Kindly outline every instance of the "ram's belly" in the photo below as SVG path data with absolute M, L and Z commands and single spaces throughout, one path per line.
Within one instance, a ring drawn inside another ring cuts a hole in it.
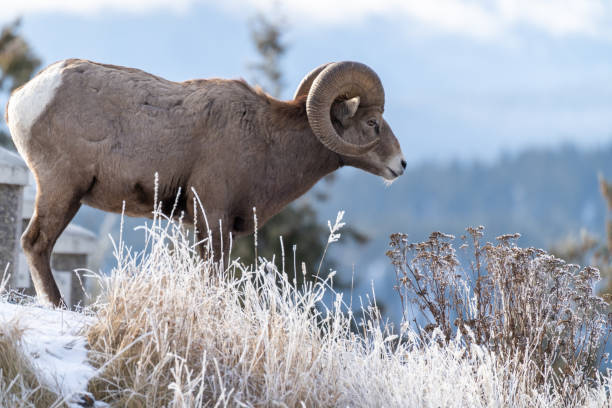
M 184 185 L 186 177 L 182 176 L 181 168 L 177 166 L 172 167 L 167 164 L 156 166 L 154 160 L 139 159 L 133 160 L 128 160 L 115 154 L 109 154 L 98 163 L 95 179 L 90 189 L 82 199 L 83 203 L 105 211 L 120 213 L 125 206 L 125 214 L 130 216 L 145 217 L 151 217 L 154 207 L 155 200 L 162 205 L 162 210 L 165 214 L 170 212 L 175 201 L 179 201 L 179 208 L 175 209 L 178 214 L 185 210 L 184 205 L 186 190 Z M 180 189 L 181 195 L 176 198 Z
M 82 203 L 104 211 L 121 213 L 125 202 L 125 214 L 131 216 L 142 217 L 146 217 L 150 216 L 153 210 L 154 194 L 154 189 L 144 181 L 136 181 L 127 177 L 123 177 L 119 176 L 110 178 L 104 176 L 95 179 L 90 191 L 82 198 Z

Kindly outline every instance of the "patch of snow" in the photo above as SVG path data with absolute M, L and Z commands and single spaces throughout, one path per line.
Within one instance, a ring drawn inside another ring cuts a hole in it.
M 54 310 L 38 307 L 17 305 L 0 302 L 0 324 L 5 324 L 9 322 L 18 322 L 18 326 L 24 329 L 23 339 L 24 351 L 31 359 L 41 376 L 42 380 L 64 397 L 70 406 L 77 407 L 82 395 L 87 394 L 87 383 L 94 375 L 96 371 L 88 362 L 87 355 L 87 340 L 81 333 L 91 319 L 83 314 L 64 310 Z

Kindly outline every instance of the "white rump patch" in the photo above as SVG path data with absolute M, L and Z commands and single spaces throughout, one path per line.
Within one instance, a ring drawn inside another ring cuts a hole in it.
M 64 67 L 65 61 L 61 61 L 49 66 L 29 82 L 11 95 L 8 105 L 8 111 L 9 127 L 13 138 L 22 138 L 28 136 L 33 125 L 53 99 L 57 90 L 61 83 L 61 69 Z

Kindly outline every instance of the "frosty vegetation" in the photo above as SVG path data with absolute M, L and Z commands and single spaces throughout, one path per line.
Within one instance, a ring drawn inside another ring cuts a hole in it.
M 405 234 L 391 235 L 391 248 L 387 253 L 396 269 L 397 289 L 402 301 L 405 322 L 410 314 L 421 339 L 425 342 L 433 337 L 442 345 L 447 344 L 455 336 L 460 336 L 469 353 L 473 345 L 482 346 L 508 363 L 511 372 L 523 368 L 530 373 L 529 382 L 536 386 L 552 386 L 566 402 L 579 403 L 580 399 L 576 400 L 576 391 L 597 380 L 602 363 L 609 360 L 603 349 L 612 331 L 608 304 L 594 292 L 595 283 L 599 280 L 599 270 L 588 266 L 582 269 L 577 265 L 568 264 L 540 249 L 518 247 L 512 243 L 519 235 L 505 235 L 497 238 L 498 244 L 480 243 L 484 227 L 467 228 L 468 237 L 462 236 L 464 255 L 471 249 L 472 260 L 468 271 L 463 271 L 452 244 L 454 236 L 434 232 L 426 242 L 409 243 Z
M 118 241 L 116 248 L 118 264 L 109 277 L 98 276 L 102 296 L 85 313 L 92 317 L 82 331 L 90 343 L 90 361 L 97 369 L 97 374 L 89 383 L 90 398 L 113 407 L 209 407 L 241 406 L 404 407 L 408 406 L 465 407 L 503 406 L 528 407 L 609 406 L 610 376 L 594 369 L 598 342 L 605 337 L 606 306 L 590 291 L 595 272 L 589 269 L 579 272 L 540 251 L 516 248 L 506 237 L 497 245 L 477 247 L 481 257 L 474 265 L 478 286 L 471 286 L 461 269 L 448 238 L 440 233 L 425 243 L 410 245 L 403 235 L 394 236 L 390 255 L 398 270 L 399 286 L 406 305 L 412 304 L 428 313 L 429 322 L 418 330 L 408 317 L 399 329 L 385 325 L 375 307 L 365 305 L 362 319 L 355 318 L 340 295 L 332 290 L 330 277 L 296 287 L 297 277 L 305 267 L 293 267 L 290 253 L 278 267 L 261 258 L 256 266 L 246 267 L 236 260 L 226 268 L 198 256 L 192 236 L 177 223 L 167 223 L 160 214 L 146 228 L 146 250 L 135 254 Z M 3 359 L 0 377 L 0 406 L 38 406 L 27 390 L 47 390 L 33 379 L 25 358 L 24 369 L 10 371 Z M 342 221 L 340 216 L 330 228 L 330 242 L 338 238 Z M 331 296 L 335 300 L 331 306 L 322 301 Z M 1 332 L 2 341 L 15 337 Z

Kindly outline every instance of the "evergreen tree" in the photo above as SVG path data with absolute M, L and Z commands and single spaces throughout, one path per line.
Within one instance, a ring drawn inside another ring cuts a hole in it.
M 40 65 L 40 60 L 32 51 L 30 47 L 18 32 L 22 20 L 18 19 L 13 22 L 3 27 L 0 33 L 0 92 L 8 96 L 13 90 L 27 82 Z M 15 149 L 5 125 L 0 128 L 0 145 L 11 149 Z M 2 115 L 2 120 L 4 123 L 4 115 Z

